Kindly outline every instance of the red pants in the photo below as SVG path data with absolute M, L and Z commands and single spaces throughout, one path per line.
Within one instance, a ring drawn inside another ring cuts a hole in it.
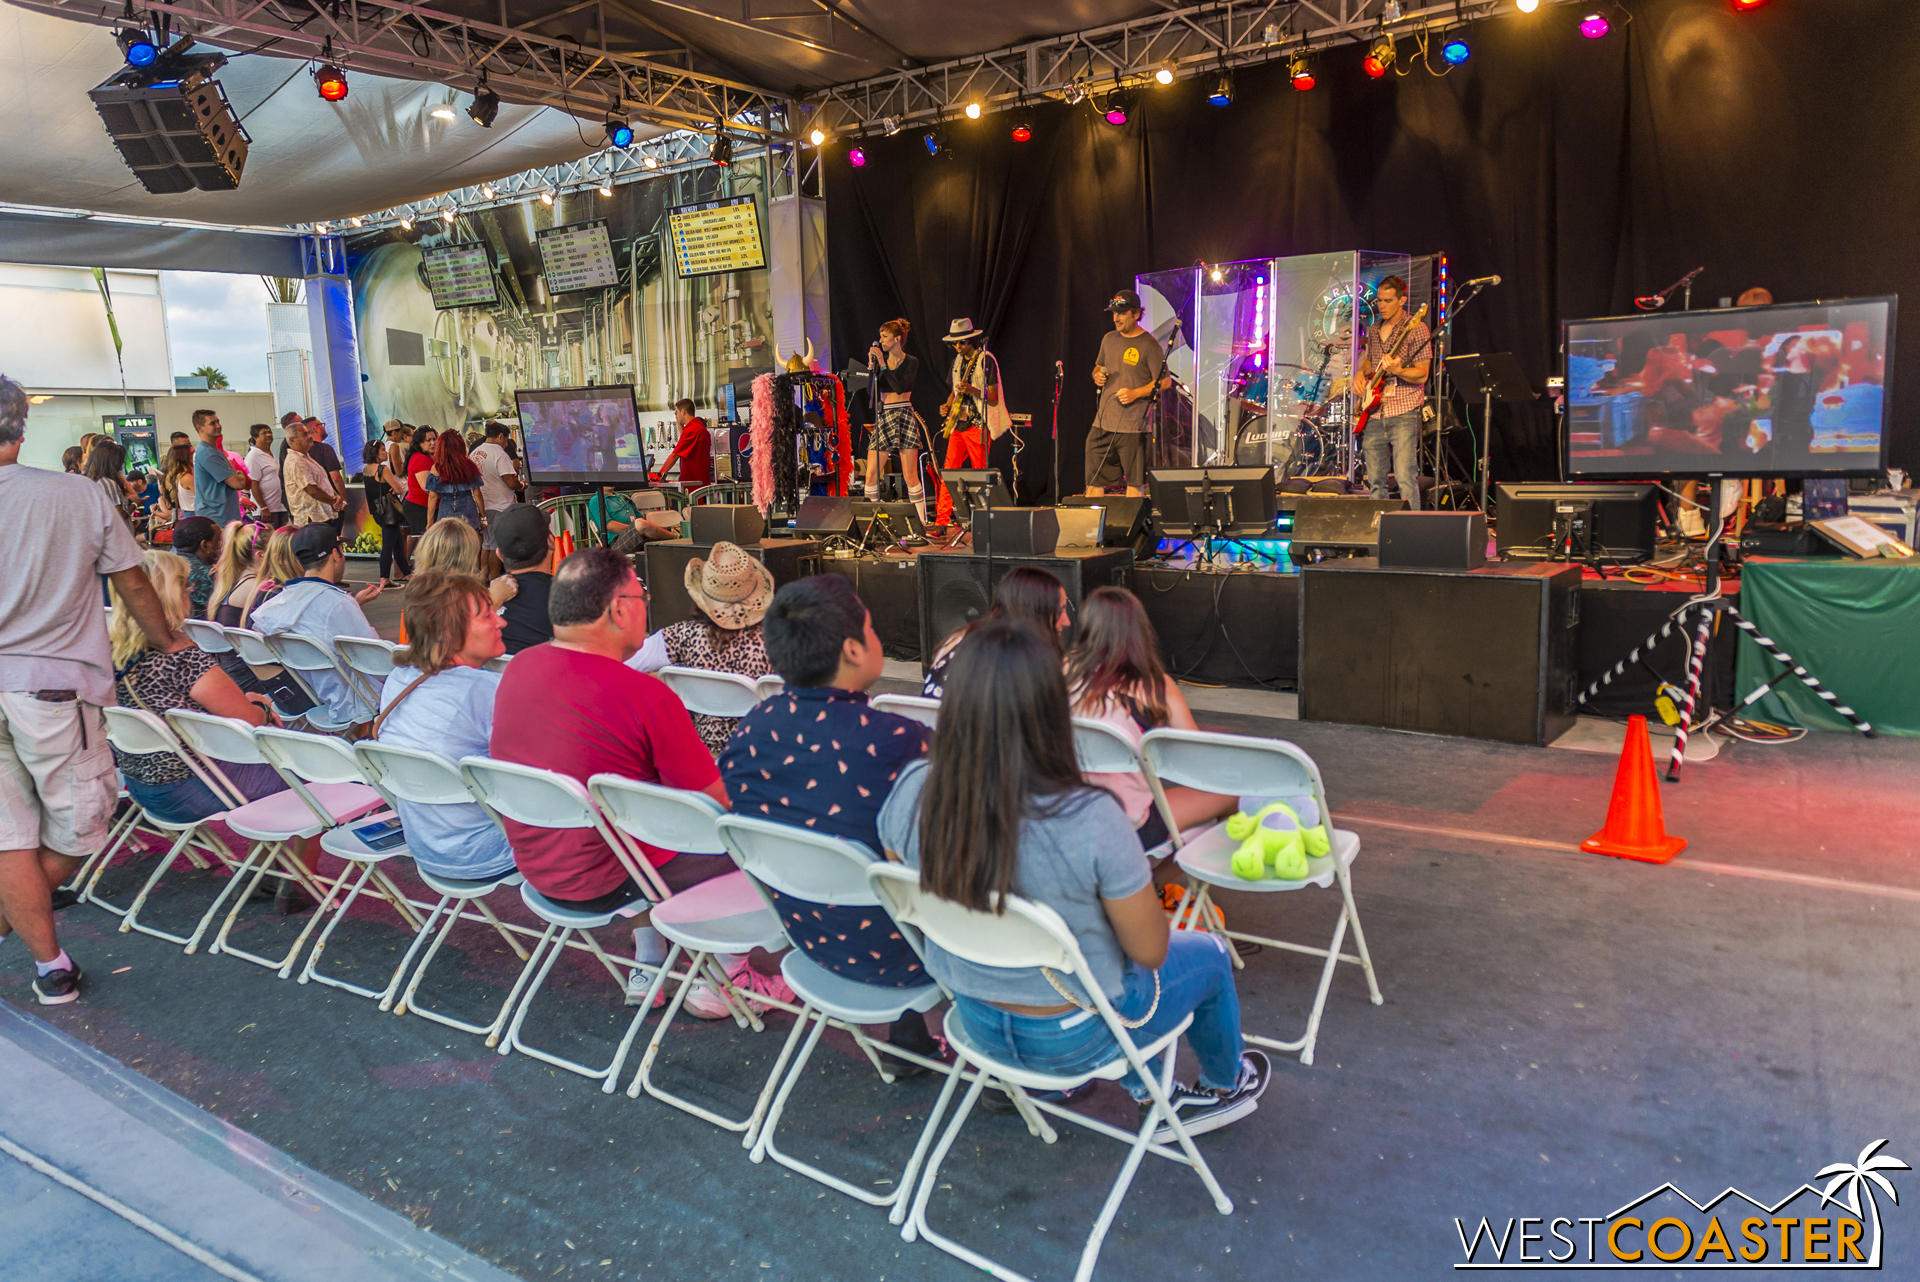
M 956 430 L 950 436 L 943 469 L 961 468 L 982 469 L 987 468 L 987 434 L 983 426 Z M 944 483 L 939 483 L 936 511 L 936 524 L 946 525 L 951 523 L 953 504 L 951 496 Z

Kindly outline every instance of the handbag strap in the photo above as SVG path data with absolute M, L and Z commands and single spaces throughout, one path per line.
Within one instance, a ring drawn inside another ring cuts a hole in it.
M 377 738 L 386 720 L 399 705 L 403 701 L 434 674 L 428 673 L 418 677 L 412 682 L 384 709 L 374 721 L 366 737 Z

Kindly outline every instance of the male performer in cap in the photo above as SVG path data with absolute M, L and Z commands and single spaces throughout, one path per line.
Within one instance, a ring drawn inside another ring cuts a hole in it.
M 952 391 L 941 407 L 942 423 L 950 435 L 943 469 L 961 468 L 982 469 L 988 467 L 988 407 L 1000 405 L 1002 391 L 997 360 L 983 348 L 984 331 L 974 326 L 970 318 L 953 319 L 944 341 L 952 345 L 955 352 L 951 374 Z M 951 523 L 954 505 L 949 491 L 942 481 L 936 503 L 936 525 L 945 526 Z
M 1148 452 L 1149 410 L 1154 394 L 1169 385 L 1162 346 L 1138 324 L 1143 311 L 1137 292 L 1123 288 L 1107 304 L 1114 329 L 1104 336 L 1092 377 L 1100 393 L 1095 419 L 1086 438 L 1087 494 L 1098 495 L 1117 480 L 1124 483 L 1128 495 L 1138 495 L 1144 486 Z

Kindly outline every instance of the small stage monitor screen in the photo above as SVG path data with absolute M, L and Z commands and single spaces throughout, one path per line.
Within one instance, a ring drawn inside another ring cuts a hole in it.
M 646 464 L 631 384 L 581 388 L 518 390 L 516 397 L 530 480 L 536 483 L 597 483 L 639 489 L 647 484 Z
M 549 293 L 556 294 L 617 286 L 619 277 L 606 222 L 600 219 L 536 231 L 536 238 L 542 259 L 543 273 Z
M 1277 517 L 1277 494 L 1271 466 L 1186 469 L 1153 469 L 1147 474 L 1159 534 L 1176 539 L 1259 539 L 1270 535 Z
M 721 273 L 765 268 L 766 262 L 758 216 L 757 197 L 747 195 L 671 208 L 667 211 L 677 276 L 684 279 Z
M 1567 393 L 1567 474 L 1574 477 L 1870 475 L 1881 471 L 1891 409 L 1887 388 L 1892 369 L 1895 299 L 1886 297 L 1565 322 L 1563 332 Z
M 497 298 L 493 269 L 486 245 L 482 241 L 422 249 L 422 269 L 435 309 L 494 304 Z

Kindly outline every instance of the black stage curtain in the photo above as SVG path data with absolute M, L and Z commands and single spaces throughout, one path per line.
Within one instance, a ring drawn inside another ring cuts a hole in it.
M 1702 263 L 1696 308 L 1763 284 L 1781 301 L 1892 293 L 1920 297 L 1920 170 L 1908 162 L 1919 29 L 1911 0 L 1777 3 L 1740 15 L 1724 0 L 1632 0 L 1633 19 L 1602 42 L 1578 37 L 1578 7 L 1505 14 L 1467 27 L 1472 61 L 1437 79 L 1421 69 L 1376 83 L 1363 75 L 1359 45 L 1320 53 L 1315 91 L 1294 92 L 1280 62 L 1237 72 L 1233 105 L 1210 107 L 1202 79 L 1137 91 L 1129 125 L 1110 127 L 1086 104 L 1028 112 L 1035 138 L 1014 144 L 1009 112 L 949 124 L 951 158 L 929 158 L 919 128 L 861 142 L 869 162 L 853 170 L 842 148 L 829 153 L 826 170 L 835 356 L 863 358 L 881 320 L 905 314 L 924 367 L 916 401 L 929 421 L 945 391 L 947 321 L 971 315 L 1003 363 L 1011 408 L 1036 418 L 1019 466 L 1029 495 L 1044 496 L 1052 470 L 1049 424 L 1055 360 L 1067 370 L 1059 414 L 1062 490 L 1082 489 L 1083 441 L 1095 402 L 1089 371 L 1107 322 L 1101 305 L 1138 273 L 1206 262 L 1354 249 L 1450 253 L 1454 281 L 1498 272 L 1506 281 L 1467 307 L 1454 329 L 1455 352 L 1513 350 L 1537 388 L 1557 369 L 1560 319 L 1615 315 Z M 1544 404 L 1494 412 L 1494 479 L 1557 480 L 1560 466 L 1552 414 Z M 1895 407 L 1920 404 L 1920 355 L 1896 362 Z M 1896 428 L 1889 462 L 1920 473 L 1920 434 Z M 1417 51 L 1401 40 L 1402 70 Z

